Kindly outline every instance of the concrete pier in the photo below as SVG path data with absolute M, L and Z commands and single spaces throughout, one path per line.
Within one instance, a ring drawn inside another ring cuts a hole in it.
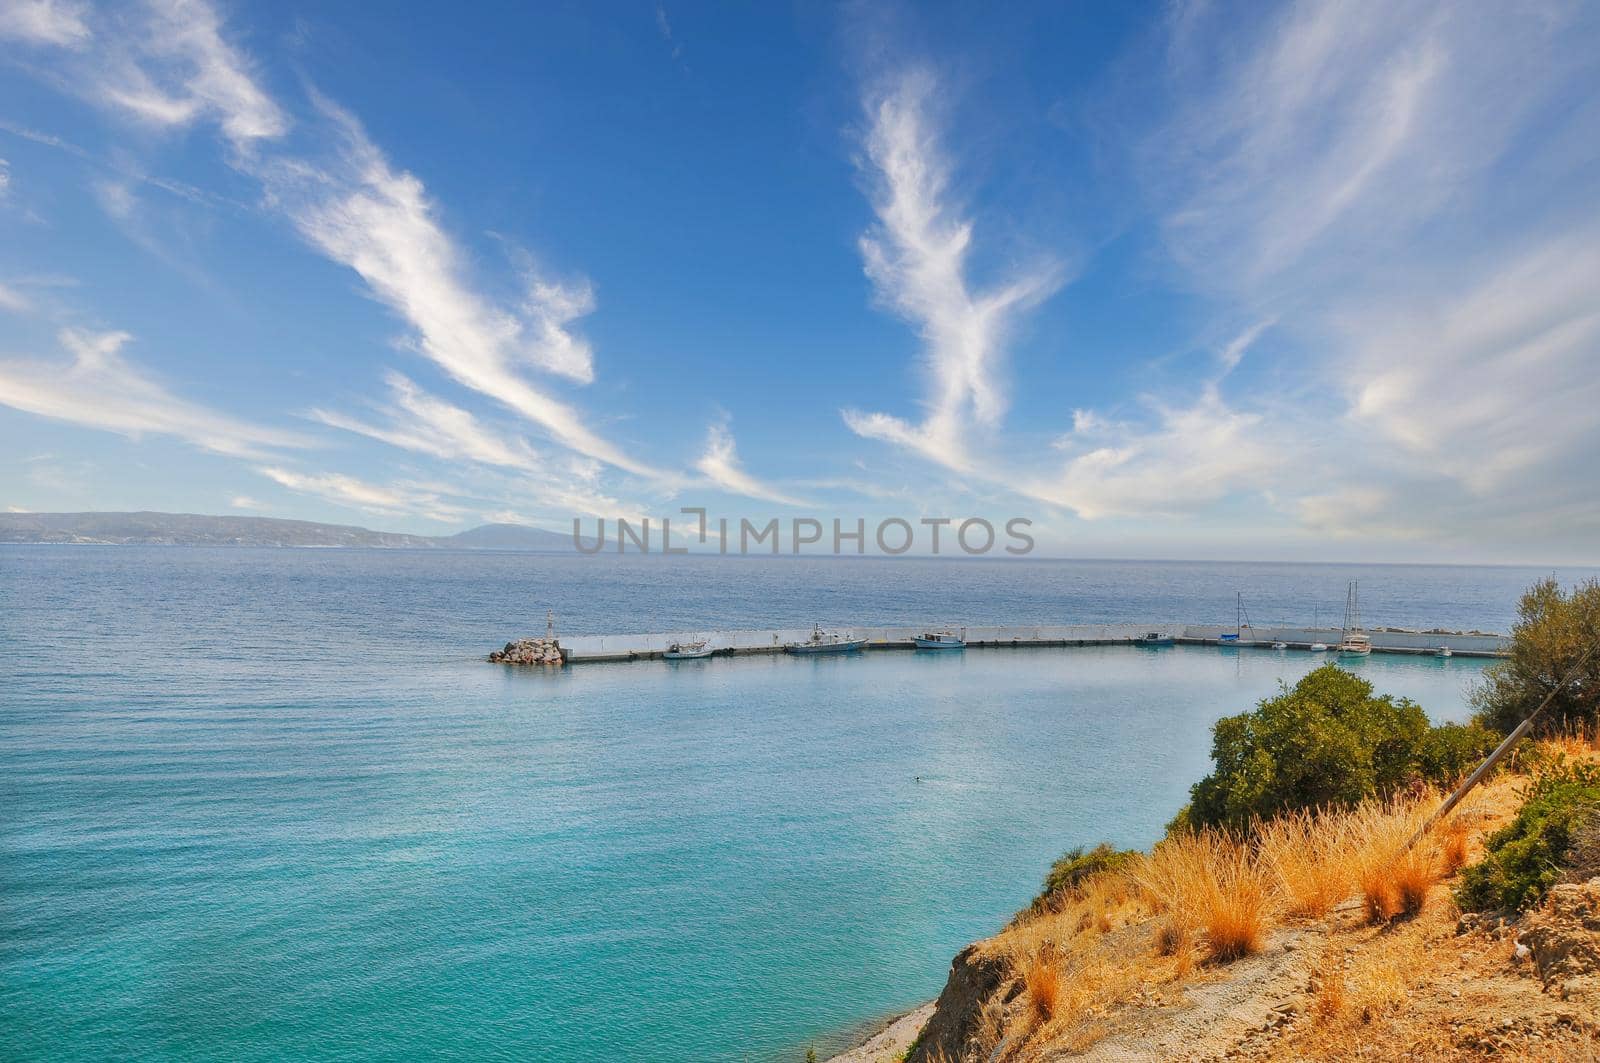
M 1179 644 L 1220 645 L 1220 636 L 1234 632 L 1233 625 L 1213 625 L 1145 623 L 1141 624 L 1086 624 L 995 626 L 969 626 L 964 629 L 968 648 L 1068 647 L 1127 644 L 1150 631 L 1172 636 Z M 557 641 L 567 664 L 659 659 L 668 646 L 689 634 L 685 632 L 612 635 L 564 636 Z M 1510 649 L 1510 640 L 1506 636 L 1483 634 L 1445 634 L 1403 631 L 1368 631 L 1375 653 L 1431 655 L 1443 646 L 1462 657 L 1503 657 Z M 785 644 L 804 641 L 811 634 L 811 628 L 699 631 L 692 637 L 708 639 L 717 656 L 756 653 L 781 653 Z M 1270 648 L 1274 642 L 1285 642 L 1291 650 L 1306 650 L 1317 641 L 1336 647 L 1342 634 L 1339 628 L 1262 627 L 1246 629 L 1240 642 L 1227 644 L 1248 648 Z M 929 628 L 906 626 L 876 627 L 830 627 L 866 638 L 866 650 L 914 649 L 914 637 Z

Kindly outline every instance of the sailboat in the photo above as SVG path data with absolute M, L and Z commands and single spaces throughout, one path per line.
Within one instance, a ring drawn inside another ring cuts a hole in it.
M 1224 633 L 1219 635 L 1219 645 L 1225 647 L 1241 645 L 1243 630 L 1250 629 L 1252 634 L 1251 642 L 1256 641 L 1255 633 L 1242 602 L 1242 592 L 1238 592 L 1236 599 L 1236 630 L 1232 633 Z
M 1371 655 L 1372 649 L 1370 637 L 1361 629 L 1360 624 L 1358 589 L 1358 582 L 1353 580 L 1348 584 L 1346 609 L 1343 636 L 1338 648 L 1339 657 L 1365 657 Z

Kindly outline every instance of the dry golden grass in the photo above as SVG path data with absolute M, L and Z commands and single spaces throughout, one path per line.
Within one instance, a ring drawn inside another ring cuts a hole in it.
M 1037 952 L 1029 958 L 1022 970 L 1022 977 L 1032 1020 L 1039 1025 L 1047 1023 L 1056 1016 L 1062 993 L 1062 972 L 1050 949 Z
M 1264 824 L 1258 833 L 1257 843 L 1260 858 L 1271 871 L 1285 913 L 1292 917 L 1319 918 L 1352 893 L 1354 883 L 1348 815 L 1302 813 L 1285 816 Z
M 1210 955 L 1213 959 L 1224 962 L 1260 952 L 1267 931 L 1269 891 L 1265 875 L 1242 845 L 1234 844 L 1219 850 L 1213 888 L 1206 897 L 1201 921 Z
M 1439 861 L 1441 874 L 1447 877 L 1453 875 L 1467 863 L 1471 838 L 1471 828 L 1467 819 L 1458 814 L 1436 829 L 1438 833 Z
M 1436 829 L 1408 848 L 1408 844 L 1439 800 L 1433 794 L 1418 800 L 1403 800 L 1365 805 L 1351 813 L 1348 818 L 1354 868 L 1368 922 L 1386 922 L 1400 916 L 1412 916 L 1422 910 L 1432 888 L 1442 876 L 1440 855 L 1441 835 Z
M 1210 831 L 1180 834 L 1162 841 L 1133 873 L 1157 910 L 1169 916 L 1165 936 L 1173 952 L 1193 929 L 1203 934 L 1209 957 L 1221 963 L 1260 951 L 1269 925 L 1271 891 L 1266 874 L 1248 846 L 1232 836 Z
M 1600 751 L 1600 727 L 1589 727 L 1582 721 L 1571 721 L 1555 732 L 1542 738 L 1537 745 L 1547 754 L 1562 754 L 1571 759 L 1582 759 L 1590 757 Z

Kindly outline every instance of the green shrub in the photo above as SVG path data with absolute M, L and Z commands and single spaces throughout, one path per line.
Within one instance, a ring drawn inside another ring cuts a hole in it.
M 1445 724 L 1431 728 L 1422 739 L 1417 752 L 1419 770 L 1422 777 L 1445 787 L 1453 786 L 1463 779 L 1494 751 L 1503 739 L 1503 735 L 1473 722 L 1467 725 Z
M 1368 798 L 1392 793 L 1423 774 L 1418 750 L 1431 729 L 1423 711 L 1411 700 L 1374 696 L 1372 684 L 1330 663 L 1312 671 L 1291 688 L 1284 686 L 1277 696 L 1262 700 L 1254 711 L 1219 720 L 1213 728 L 1213 773 L 1192 787 L 1187 826 L 1248 829 L 1255 821 L 1302 809 L 1348 807 Z
M 1079 846 L 1070 850 L 1054 863 L 1045 877 L 1040 894 L 1036 897 L 1031 907 L 1037 910 L 1052 899 L 1075 891 L 1090 876 L 1123 868 L 1140 853 L 1135 850 L 1118 850 L 1103 842 L 1090 849 Z
M 1483 684 L 1473 692 L 1478 721 L 1504 734 L 1516 727 L 1563 679 L 1589 648 L 1600 642 L 1600 580 L 1591 579 L 1564 593 L 1553 577 L 1534 584 L 1519 601 L 1519 620 L 1513 630 L 1510 658 L 1486 670 Z M 1535 734 L 1561 733 L 1578 724 L 1590 728 L 1600 724 L 1600 655 L 1596 655 L 1557 695 L 1535 725 Z
M 1515 820 L 1486 840 L 1484 860 L 1466 869 L 1455 894 L 1458 905 L 1464 910 L 1524 910 L 1537 904 L 1551 887 L 1578 864 L 1595 858 L 1592 848 L 1600 825 L 1600 765 L 1588 763 L 1569 764 L 1561 757 L 1541 768 L 1527 790 L 1523 805 Z

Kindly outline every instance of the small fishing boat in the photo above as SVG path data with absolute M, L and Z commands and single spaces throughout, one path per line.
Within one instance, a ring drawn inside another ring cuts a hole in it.
M 1152 631 L 1139 636 L 1135 636 L 1132 640 L 1135 644 L 1153 647 L 1175 645 L 1175 639 L 1173 635 Z
M 866 639 L 853 637 L 839 632 L 824 631 L 818 626 L 814 626 L 813 632 L 803 642 L 785 644 L 784 649 L 786 653 L 801 655 L 834 654 L 848 653 L 860 650 L 865 645 Z
M 1453 656 L 1453 652 L 1451 648 L 1447 646 L 1440 646 L 1433 656 L 1440 658 L 1449 658 Z
M 708 658 L 712 656 L 713 651 L 706 639 L 696 641 L 676 641 L 668 645 L 663 654 L 664 659 L 671 660 L 682 660 Z
M 925 632 L 914 637 L 915 646 L 919 649 L 945 650 L 952 649 L 963 649 L 967 646 L 964 637 L 948 630 Z
M 1365 657 L 1370 655 L 1372 651 L 1371 639 L 1360 627 L 1358 588 L 1358 581 L 1351 581 L 1347 590 L 1347 602 L 1343 637 L 1338 648 L 1339 657 Z
M 1277 650 L 1286 650 L 1289 645 L 1285 642 L 1280 640 L 1272 643 L 1272 649 Z
M 1328 644 L 1321 642 L 1315 642 L 1310 645 L 1310 650 L 1314 652 L 1327 652 L 1330 648 Z

